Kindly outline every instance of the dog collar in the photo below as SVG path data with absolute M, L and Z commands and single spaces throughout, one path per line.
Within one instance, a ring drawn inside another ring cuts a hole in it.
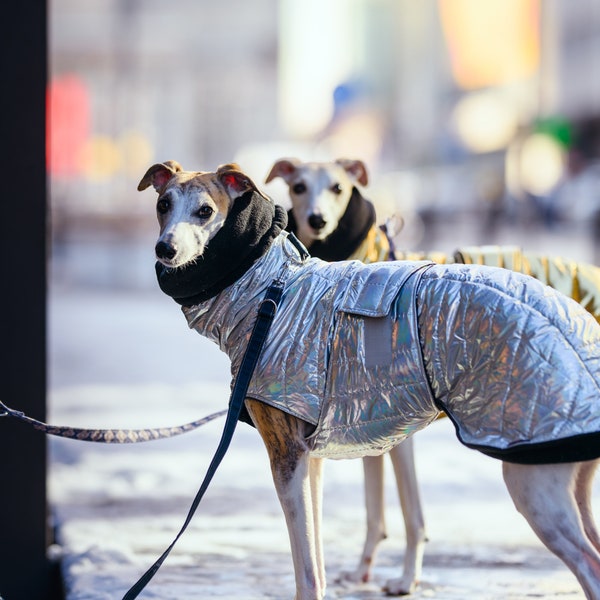
M 175 269 L 168 268 L 157 261 L 155 268 L 159 285 L 162 291 L 173 298 L 179 304 L 185 306 L 193 306 L 214 297 L 238 280 L 268 249 L 273 241 L 285 227 L 287 223 L 286 210 L 268 200 L 258 193 L 251 191 L 236 199 L 231 210 L 223 226 L 207 246 L 200 260 Z

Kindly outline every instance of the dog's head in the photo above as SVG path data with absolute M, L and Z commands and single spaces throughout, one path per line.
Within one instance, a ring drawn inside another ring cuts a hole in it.
M 275 163 L 266 179 L 267 183 L 278 177 L 282 177 L 288 186 L 297 230 L 297 235 L 307 247 L 316 240 L 324 240 L 335 230 L 340 219 L 344 213 L 356 184 L 368 185 L 367 169 L 361 160 L 338 159 L 334 162 L 303 162 L 297 159 L 288 158 L 279 160 Z
M 236 164 L 221 165 L 216 172 L 198 172 L 184 171 L 176 161 L 166 161 L 150 167 L 138 185 L 139 192 L 153 185 L 158 194 L 156 208 L 160 229 L 160 233 L 155 247 L 156 257 L 164 265 L 171 268 L 177 268 L 195 260 L 203 254 L 208 243 L 222 227 L 236 198 L 251 190 L 263 195 L 249 177 L 242 172 Z

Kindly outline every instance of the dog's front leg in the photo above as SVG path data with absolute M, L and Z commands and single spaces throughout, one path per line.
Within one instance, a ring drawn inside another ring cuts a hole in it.
M 265 444 L 269 457 L 275 486 L 285 517 L 289 534 L 296 581 L 296 593 L 295 600 L 322 600 L 325 592 L 325 579 L 322 567 L 322 543 L 320 539 L 320 500 L 314 500 L 313 491 L 318 494 L 320 489 L 320 464 L 311 459 L 305 440 L 307 429 L 307 423 L 256 400 L 246 399 L 246 405 L 253 421 Z
M 318 572 L 321 587 L 324 592 L 326 586 L 326 581 L 322 535 L 322 501 L 323 497 L 322 488 L 323 460 L 318 458 L 309 458 L 309 468 L 311 492 L 311 496 L 314 524 L 315 547 Z

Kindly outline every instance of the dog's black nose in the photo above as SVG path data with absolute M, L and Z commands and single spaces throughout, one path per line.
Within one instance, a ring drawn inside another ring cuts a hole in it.
M 162 241 L 157 243 L 155 247 L 155 251 L 157 258 L 162 259 L 166 259 L 170 260 L 170 259 L 174 258 L 177 252 L 176 248 L 169 244 Z
M 326 222 L 321 215 L 311 214 L 308 218 L 308 222 L 311 228 L 317 230 L 321 230 L 326 226 Z

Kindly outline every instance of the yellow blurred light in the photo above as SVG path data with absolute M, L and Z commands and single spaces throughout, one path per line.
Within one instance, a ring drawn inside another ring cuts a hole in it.
M 464 89 L 472 89 L 488 86 L 508 84 L 531 77 L 536 73 L 539 63 L 539 23 L 540 0 L 438 0 L 440 16 L 450 55 L 452 71 L 457 84 Z
M 101 182 L 110 179 L 118 171 L 121 161 L 121 156 L 118 147 L 110 137 L 98 135 L 89 139 L 84 146 L 80 155 L 81 171 L 85 177 L 94 182 Z
M 547 135 L 540 133 L 536 133 L 525 139 L 521 147 L 519 157 L 519 173 L 520 187 L 529 193 L 540 196 L 547 195 L 558 183 L 564 174 L 565 166 L 565 158 L 564 151 L 558 141 Z
M 479 153 L 496 151 L 505 147 L 515 135 L 518 127 L 518 117 L 516 109 L 513 104 L 499 94 L 491 91 L 471 94 L 461 99 L 454 110 L 453 119 L 456 130 L 461 140 L 469 150 Z
M 133 177 L 138 177 L 148 166 L 152 161 L 154 155 L 154 151 L 151 143 L 141 132 L 129 131 L 121 135 L 118 141 L 118 147 L 122 161 L 121 167 L 126 174 Z

